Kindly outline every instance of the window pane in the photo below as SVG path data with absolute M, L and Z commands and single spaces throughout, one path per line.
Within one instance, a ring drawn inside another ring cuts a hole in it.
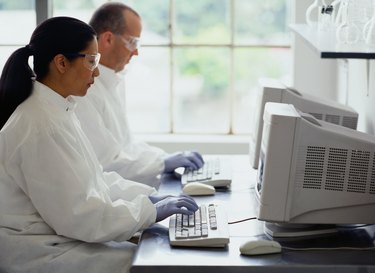
M 288 0 L 274 0 L 260 1 L 236 0 L 235 5 L 235 43 L 238 44 L 290 44 L 289 32 L 287 28 L 287 18 L 288 14 L 287 9 L 287 4 Z
M 216 43 L 227 44 L 230 42 L 230 0 L 201 0 L 197 1 L 175 0 L 175 13 L 174 38 L 174 43 L 203 44 L 212 44 Z
M 20 47 L 6 46 L 0 46 L 0 75 L 7 60 L 14 51 Z
M 131 63 L 126 67 L 126 87 L 127 103 L 130 127 L 137 132 L 153 132 L 168 133 L 171 131 L 170 124 L 170 106 L 171 102 L 170 97 L 170 51 L 166 48 L 148 48 L 142 47 L 139 51 L 139 56 L 132 57 Z
M 25 45 L 29 42 L 31 35 L 34 30 L 36 26 L 36 16 L 35 9 L 34 0 L 15 1 L 13 0 L 0 0 L 0 44 L 17 45 Z
M 233 128 L 234 133 L 250 133 L 250 123 L 253 106 L 253 94 L 258 86 L 258 79 L 264 77 L 268 77 L 280 79 L 287 77 L 291 69 L 291 58 L 289 49 L 271 48 L 254 48 L 250 49 L 240 48 L 235 50 L 234 64 L 235 70 L 235 91 Z
M 143 28 L 142 33 L 142 43 L 155 45 L 166 44 L 170 43 L 169 22 L 169 0 L 134 0 L 130 1 L 125 1 L 125 3 L 129 5 L 137 11 L 140 15 L 142 19 L 142 24 Z
M 53 0 L 53 16 L 65 16 L 74 17 L 81 20 L 85 22 L 89 21 L 95 9 L 107 1 L 105 0 L 84 0 L 80 1 L 74 0 Z
M 175 63 L 176 65 L 174 73 L 174 122 L 174 130 L 178 133 L 229 133 L 230 111 L 229 86 L 230 82 L 230 52 L 228 48 L 179 48 L 174 50 Z

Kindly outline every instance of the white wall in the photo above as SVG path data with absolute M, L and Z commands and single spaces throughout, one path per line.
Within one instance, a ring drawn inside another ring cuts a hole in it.
M 298 36 L 293 34 L 293 40 L 292 44 L 293 54 L 293 63 L 292 82 L 294 88 L 299 91 L 328 99 L 338 100 L 337 83 L 337 60 L 331 59 L 321 59 L 316 51 L 313 50 L 303 39 Z M 310 4 L 314 2 L 314 0 L 292 0 L 292 23 L 302 24 L 306 23 L 305 17 L 305 13 Z
M 375 135 L 375 64 L 375 60 L 356 60 L 352 59 L 348 61 L 348 80 L 347 101 L 349 105 L 355 109 L 359 114 L 359 119 L 358 130 L 369 133 L 370 134 Z

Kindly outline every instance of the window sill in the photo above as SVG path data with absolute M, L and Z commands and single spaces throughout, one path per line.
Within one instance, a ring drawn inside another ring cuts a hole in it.
M 189 150 L 198 151 L 203 154 L 247 154 L 250 136 L 246 135 L 199 135 L 153 134 L 137 134 L 135 137 L 152 145 L 159 147 L 169 153 L 184 150 Z

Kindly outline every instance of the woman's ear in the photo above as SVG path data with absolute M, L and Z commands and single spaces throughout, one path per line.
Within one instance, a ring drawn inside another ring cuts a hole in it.
M 69 60 L 63 55 L 62 54 L 58 54 L 53 58 L 53 62 L 57 70 L 62 74 L 66 72 L 69 64 Z

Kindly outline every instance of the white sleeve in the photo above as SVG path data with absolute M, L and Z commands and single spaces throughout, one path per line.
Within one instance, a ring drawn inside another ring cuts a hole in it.
M 87 98 L 83 98 L 76 109 L 76 113 L 81 123 L 81 127 L 90 141 L 100 162 L 102 165 L 104 170 L 109 172 L 114 171 L 120 174 L 123 178 L 137 181 L 146 178 L 155 177 L 163 172 L 164 168 L 164 161 L 163 157 L 166 153 L 162 150 L 142 142 L 137 143 L 133 142 L 125 147 L 123 147 L 123 144 L 118 142 L 109 129 L 105 125 L 103 119 L 99 113 Z
M 22 157 L 21 168 L 26 181 L 26 192 L 35 207 L 45 221 L 60 235 L 88 242 L 101 242 L 114 240 L 119 241 L 127 240 L 138 231 L 147 227 L 156 221 L 156 209 L 147 196 L 153 194 L 155 189 L 142 185 L 137 187 L 138 183 L 132 183 L 128 185 L 124 181 L 120 181 L 118 176 L 105 175 L 101 172 L 100 167 L 96 160 L 90 160 L 90 154 L 86 140 L 78 135 L 65 132 L 61 129 L 52 133 L 44 132 L 30 137 L 21 149 Z M 116 187 L 123 189 L 116 198 L 112 195 Z
M 146 143 L 140 142 L 134 143 L 133 141 L 128 147 L 121 151 L 113 157 L 112 163 L 106 166 L 106 170 L 111 171 L 115 171 L 125 178 L 138 181 L 146 178 L 155 177 L 163 172 L 164 168 L 164 159 L 165 152 L 155 147 L 151 146 Z
M 135 198 L 139 195 L 147 193 L 147 195 L 152 195 L 157 193 L 156 189 L 150 187 L 146 185 L 134 181 L 128 180 L 123 179 L 118 173 L 114 172 L 103 172 L 110 190 L 111 201 L 115 201 L 119 199 L 130 201 Z

